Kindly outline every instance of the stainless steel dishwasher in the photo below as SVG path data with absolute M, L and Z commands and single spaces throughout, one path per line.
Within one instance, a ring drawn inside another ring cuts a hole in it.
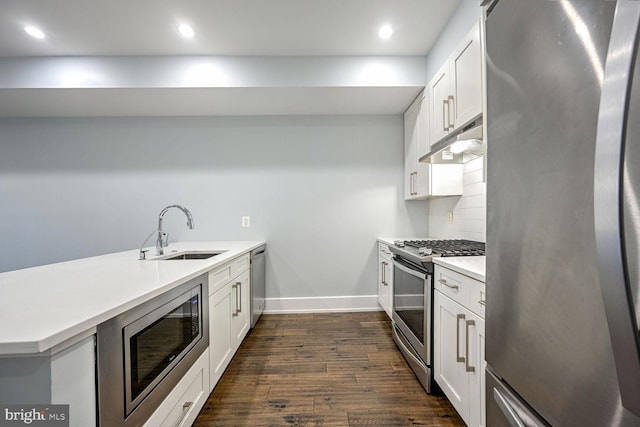
M 265 245 L 255 249 L 250 253 L 251 273 L 250 283 L 251 287 L 251 328 L 254 328 L 264 309 L 266 291 L 265 290 Z

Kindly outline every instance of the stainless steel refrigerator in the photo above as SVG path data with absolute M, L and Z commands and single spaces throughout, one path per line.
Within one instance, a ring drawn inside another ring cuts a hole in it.
M 498 0 L 489 7 L 486 23 L 487 81 L 487 238 L 486 377 L 487 427 L 548 425 L 566 427 L 640 426 L 640 291 L 638 269 L 640 265 L 640 67 L 638 55 L 640 0 Z

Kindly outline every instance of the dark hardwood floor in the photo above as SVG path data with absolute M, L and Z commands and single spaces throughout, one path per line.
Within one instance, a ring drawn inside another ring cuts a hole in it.
M 248 335 L 194 423 L 195 427 L 255 426 L 464 426 L 464 423 L 444 396 L 430 396 L 425 393 L 397 349 L 391 337 L 391 324 L 384 312 L 263 315 L 253 331 Z

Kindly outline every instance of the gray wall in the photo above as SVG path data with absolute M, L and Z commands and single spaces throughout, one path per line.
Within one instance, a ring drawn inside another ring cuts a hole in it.
M 2 119 L 0 128 L 0 272 L 15 269 L 135 248 L 156 225 L 157 215 L 164 206 L 176 203 L 186 205 L 194 215 L 196 229 L 188 230 L 181 212 L 168 212 L 164 225 L 172 240 L 267 240 L 269 245 L 267 297 L 369 295 L 377 293 L 376 236 L 427 235 L 426 202 L 404 203 L 402 195 L 403 141 L 402 116 L 390 116 L 191 117 L 178 118 Z M 251 215 L 251 228 L 240 228 L 242 215 Z

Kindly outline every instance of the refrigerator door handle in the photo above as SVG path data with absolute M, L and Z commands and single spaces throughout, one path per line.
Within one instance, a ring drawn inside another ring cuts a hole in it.
M 640 1 L 619 0 L 617 4 L 603 77 L 596 138 L 594 174 L 594 210 L 595 232 L 600 282 L 615 361 L 623 407 L 640 416 L 640 338 L 638 334 L 638 320 L 630 286 L 627 277 L 623 244 L 622 201 L 622 174 L 627 111 L 631 86 L 640 18 Z
M 527 427 L 522 421 L 503 395 L 495 387 L 493 390 L 494 399 L 498 405 L 500 409 L 509 423 L 510 427 Z

